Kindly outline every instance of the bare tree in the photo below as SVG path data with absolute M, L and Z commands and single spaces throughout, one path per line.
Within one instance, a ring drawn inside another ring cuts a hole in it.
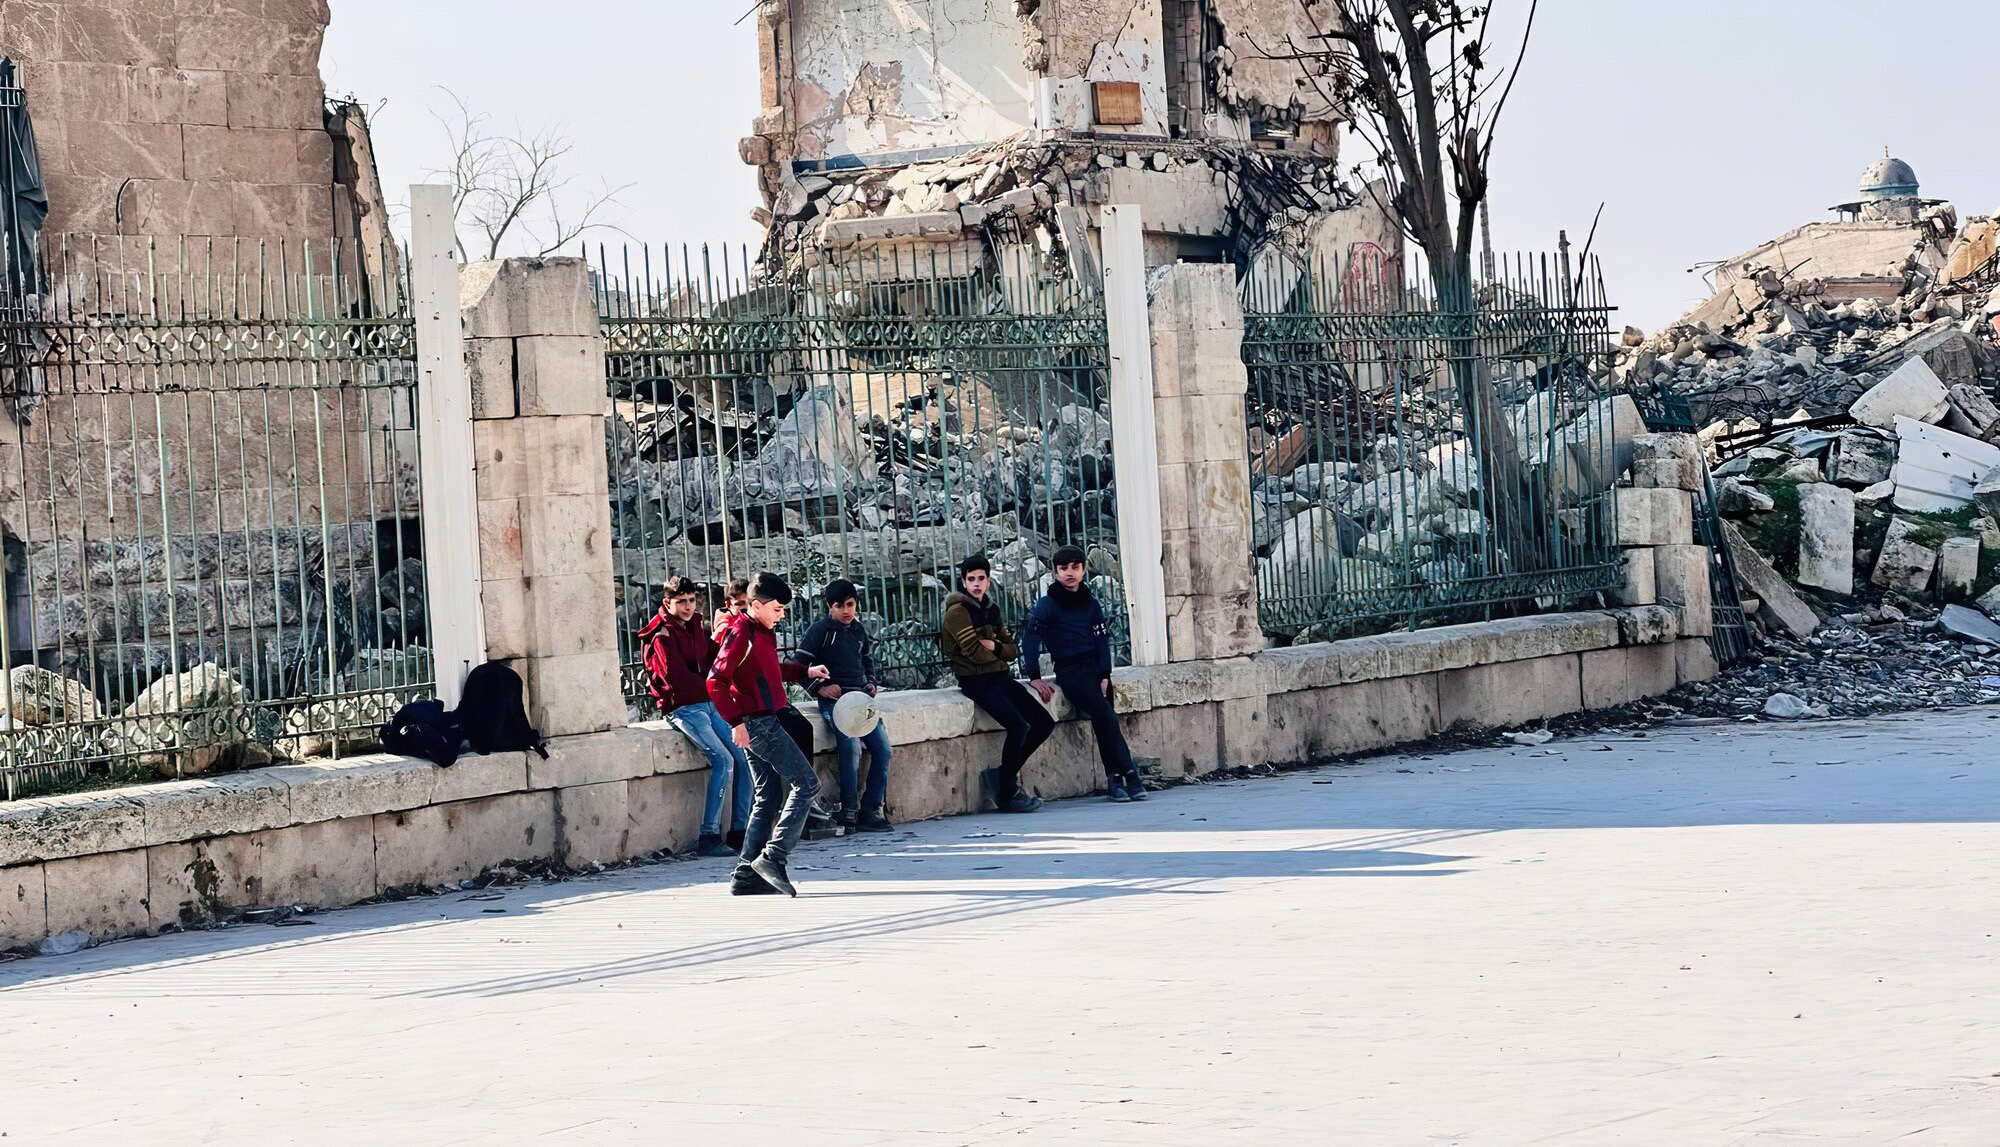
M 496 131 L 488 114 L 472 112 L 464 100 L 446 89 L 455 109 L 454 115 L 437 115 L 452 146 L 451 168 L 434 173 L 450 180 L 455 190 L 455 218 L 459 227 L 478 236 L 467 253 L 482 251 L 487 259 L 498 258 L 511 238 L 515 247 L 541 257 L 563 250 L 592 229 L 618 229 L 604 217 L 622 206 L 617 197 L 632 185 L 613 187 L 606 182 L 594 193 L 575 189 L 576 178 L 563 170 L 575 144 L 557 128 L 510 135 Z
M 1413 242 L 1425 253 L 1433 275 L 1451 377 L 1465 413 L 1465 429 L 1487 482 L 1480 496 L 1504 545 L 1517 562 L 1529 567 L 1554 561 L 1548 531 L 1538 527 L 1527 507 L 1549 508 L 1552 494 L 1521 462 L 1509 421 L 1495 393 L 1490 370 L 1477 356 L 1473 251 L 1490 184 L 1491 157 L 1499 123 L 1533 30 L 1539 0 L 1528 0 L 1519 49 L 1511 67 L 1496 69 L 1488 63 L 1495 0 L 1297 0 L 1311 32 L 1289 35 L 1281 49 L 1264 55 L 1295 61 L 1306 78 L 1333 106 L 1348 109 L 1352 129 L 1372 146 L 1387 185 L 1388 204 Z

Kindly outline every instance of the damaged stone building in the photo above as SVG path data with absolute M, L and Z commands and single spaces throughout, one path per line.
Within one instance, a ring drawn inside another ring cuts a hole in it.
M 1292 58 L 1319 43 L 1297 0 L 921 0 L 766 0 L 759 8 L 763 110 L 740 151 L 758 169 L 773 254 L 889 249 L 934 257 L 944 248 L 957 260 L 1032 258 L 1039 268 L 1086 252 L 1102 204 L 1137 204 L 1145 220 L 1148 264 L 1227 260 L 1248 267 L 1260 249 L 1275 244 L 1319 257 L 1392 256 L 1401 249 L 1396 227 L 1368 197 L 1344 186 L 1336 170 L 1341 113 L 1315 63 Z

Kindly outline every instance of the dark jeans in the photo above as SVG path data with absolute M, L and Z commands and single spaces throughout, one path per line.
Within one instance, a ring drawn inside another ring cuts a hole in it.
M 762 852 L 782 865 L 805 831 L 810 807 L 819 790 L 818 774 L 775 714 L 749 718 L 745 723 L 751 744 L 748 753 L 754 788 L 754 800 L 740 856 L 743 868 Z
M 1109 697 L 1103 693 L 1100 676 L 1094 670 L 1073 675 L 1057 672 L 1055 681 L 1071 704 L 1089 719 L 1093 727 L 1106 777 L 1124 776 L 1135 771 L 1130 751 L 1122 731 L 1122 722 Z
M 833 723 L 834 701 L 819 700 L 819 708 L 836 745 L 839 769 L 840 803 L 843 810 L 855 810 L 861 757 L 864 745 L 871 761 L 865 787 L 860 790 L 859 807 L 862 811 L 881 812 L 885 801 L 888 765 L 891 755 L 891 747 L 885 725 L 878 724 L 874 731 L 861 738 L 851 737 L 841 732 Z
M 995 773 L 995 797 L 1004 805 L 1019 792 L 1019 776 L 1026 761 L 1053 732 L 1055 721 L 1032 693 L 1008 673 L 994 673 L 959 679 L 960 690 L 1004 727 L 1007 734 L 999 765 Z

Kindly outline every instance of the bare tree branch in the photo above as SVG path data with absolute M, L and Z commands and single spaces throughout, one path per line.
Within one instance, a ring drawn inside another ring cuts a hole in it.
M 468 247 L 461 235 L 460 249 L 493 260 L 509 248 L 542 257 L 564 249 L 590 230 L 618 228 L 603 216 L 622 206 L 617 197 L 633 185 L 614 187 L 605 182 L 596 194 L 579 197 L 572 189 L 574 179 L 562 172 L 575 144 L 557 128 L 546 128 L 529 135 L 518 129 L 511 135 L 496 132 L 488 115 L 473 112 L 461 97 L 445 89 L 455 109 L 452 115 L 436 115 L 451 146 L 452 160 L 449 169 L 432 173 L 449 179 L 454 187 L 454 212 L 458 226 L 477 235 L 476 245 Z

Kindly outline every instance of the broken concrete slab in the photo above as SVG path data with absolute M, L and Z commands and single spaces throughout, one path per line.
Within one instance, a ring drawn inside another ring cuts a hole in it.
M 1983 473 L 1976 481 L 1970 492 L 1970 498 L 1987 518 L 2000 521 L 2000 467 L 1995 467 Z
M 1978 481 L 2000 464 L 2000 448 L 1975 438 L 1901 416 L 1895 421 L 1899 441 L 1897 460 L 1890 479 L 1895 483 L 1894 503 L 1900 509 L 1913 512 L 1948 512 L 1969 504 Z
M 1945 632 L 2000 649 L 2000 625 L 1977 611 L 1960 605 L 1946 605 L 1939 615 L 1939 625 Z
M 1924 423 L 1934 423 L 1943 417 L 1949 405 L 1949 395 L 1945 385 L 1921 358 L 1912 358 L 1867 391 L 1849 409 L 1857 422 L 1890 430 L 1900 417 Z
M 1947 539 L 1940 545 L 1936 577 L 1939 595 L 1950 602 L 1969 598 L 1978 574 L 1980 543 L 1977 537 L 1956 537 Z
M 1923 544 L 1911 536 L 1917 531 L 1917 523 L 1911 519 L 1899 516 L 1891 520 L 1870 579 L 1871 583 L 1879 587 L 1911 595 L 1920 595 L 1928 588 L 1938 559 L 1938 549 Z
M 1896 458 L 1897 441 L 1893 437 L 1871 428 L 1851 428 L 1838 434 L 1828 452 L 1825 480 L 1858 489 L 1888 480 Z
M 2000 411 L 1984 391 L 1974 385 L 1960 384 L 1948 388 L 1952 415 L 1963 422 L 1963 426 L 1953 424 L 1951 428 L 1982 438 L 1988 437 L 2000 423 Z
M 1728 477 L 1718 486 L 1716 496 L 1718 510 L 1725 514 L 1742 514 L 1767 512 L 1775 509 L 1775 502 L 1771 495 L 1740 477 Z
M 1796 593 L 1765 557 L 1747 542 L 1734 523 L 1723 521 L 1723 529 L 1735 570 L 1743 586 L 1762 603 L 1762 610 L 1788 631 L 1799 637 L 1809 637 L 1818 627 L 1820 618 Z
M 1798 583 L 1847 597 L 1853 593 L 1855 506 L 1853 494 L 1844 488 L 1827 483 L 1810 483 L 1799 487 L 1801 525 Z

